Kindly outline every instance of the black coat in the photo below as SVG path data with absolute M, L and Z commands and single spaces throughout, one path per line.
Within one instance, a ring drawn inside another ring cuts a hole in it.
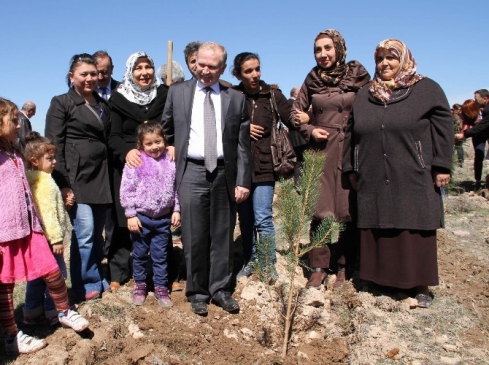
M 163 111 L 168 91 L 167 85 L 159 85 L 156 96 L 151 103 L 143 106 L 129 101 L 121 94 L 117 92 L 112 95 L 109 101 L 109 105 L 111 110 L 111 128 L 108 140 L 109 145 L 113 158 L 113 187 L 114 201 L 116 208 L 119 225 L 123 227 L 127 226 L 127 219 L 120 204 L 120 197 L 119 193 L 123 168 L 125 163 L 125 159 L 128 152 L 136 147 L 137 139 L 137 127 L 145 121 L 152 120 L 156 120 L 160 121 Z
M 96 105 L 86 106 L 83 97 L 71 88 L 67 93 L 53 98 L 46 116 L 45 135 L 57 146 L 56 157 L 57 161 L 54 176 L 60 188 L 69 187 L 73 190 L 77 203 L 90 204 L 108 204 L 112 202 L 109 175 L 107 140 L 107 136 L 110 130 L 110 111 L 107 103 L 94 92 L 94 96 L 97 101 Z M 99 115 L 102 122 L 87 108 L 91 107 Z
M 345 137 L 343 168 L 344 173 L 354 172 L 357 176 L 358 184 L 358 228 L 386 228 L 428 230 L 433 230 L 443 226 L 443 207 L 439 189 L 434 186 L 431 172 L 449 173 L 452 165 L 453 141 L 453 120 L 445 94 L 438 84 L 426 77 L 408 89 L 394 90 L 392 99 L 386 105 L 371 96 L 368 84 L 359 91 L 353 105 Z

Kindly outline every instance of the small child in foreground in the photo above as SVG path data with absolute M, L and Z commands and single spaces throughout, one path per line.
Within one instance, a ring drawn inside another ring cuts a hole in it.
M 169 307 L 173 306 L 168 289 L 168 251 L 171 244 L 171 237 L 170 226 L 180 226 L 180 209 L 177 194 L 175 188 L 175 163 L 166 152 L 165 136 L 160 123 L 155 121 L 150 121 L 142 124 L 138 127 L 137 134 L 138 148 L 141 152 L 142 165 L 133 169 L 126 165 L 123 171 L 120 193 L 121 204 L 128 219 L 128 226 L 133 242 L 133 273 L 135 284 L 132 299 L 134 305 L 142 305 L 145 301 L 147 292 L 146 283 L 148 254 L 150 251 L 153 264 L 155 291 L 154 293 L 159 305 L 163 307 Z
M 26 144 L 24 152 L 24 156 L 28 170 L 26 174 L 45 236 L 49 243 L 62 274 L 66 280 L 67 274 L 63 254 L 63 241 L 66 229 L 66 213 L 62 196 L 60 190 L 51 176 L 56 164 L 55 154 L 57 149 L 50 140 L 41 136 L 36 132 L 29 132 L 26 137 Z M 27 283 L 25 305 L 23 309 L 24 319 L 24 324 L 31 325 L 47 324 L 52 325 L 59 323 L 57 311 L 43 279 L 39 278 Z
M 82 331 L 89 326 L 89 322 L 74 310 L 70 309 L 65 281 L 44 235 L 37 213 L 32 195 L 28 185 L 23 162 L 20 154 L 14 144 L 16 140 L 19 127 L 18 120 L 18 108 L 10 101 L 0 97 L 0 179 L 1 183 L 0 194 L 0 324 L 4 334 L 6 354 L 19 354 L 31 353 L 39 350 L 48 344 L 43 340 L 34 338 L 17 329 L 14 316 L 13 293 L 15 283 L 21 281 L 30 281 L 42 277 L 46 283 L 57 310 L 59 321 L 63 326 L 71 328 L 78 332 Z

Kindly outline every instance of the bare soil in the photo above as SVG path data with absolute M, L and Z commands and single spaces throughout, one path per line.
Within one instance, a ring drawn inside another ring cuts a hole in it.
M 19 325 L 25 332 L 46 339 L 49 346 L 32 355 L 22 355 L 16 358 L 6 358 L 2 340 L 0 346 L 0 363 L 15 364 L 216 364 L 434 364 L 489 364 L 489 273 L 487 267 L 489 256 L 489 204 L 483 192 L 463 192 L 470 189 L 472 148 L 466 143 L 466 160 L 463 168 L 457 168 L 454 173 L 455 183 L 445 201 L 446 227 L 438 231 L 438 243 L 440 286 L 432 288 L 434 303 L 429 309 L 415 308 L 416 301 L 408 293 L 380 287 L 361 281 L 355 276 L 338 290 L 331 290 L 335 277 L 331 274 L 326 288 L 303 290 L 297 310 L 288 355 L 284 360 L 280 355 L 283 335 L 283 320 L 281 316 L 281 288 L 286 279 L 283 258 L 279 255 L 278 271 L 281 277 L 274 287 L 266 287 L 254 277 L 239 279 L 234 296 L 242 306 L 239 314 L 229 314 L 213 304 L 209 305 L 209 316 L 200 318 L 191 312 L 183 291 L 172 293 L 174 305 L 171 309 L 160 308 L 151 292 L 143 306 L 137 307 L 131 304 L 132 283 L 125 285 L 117 293 L 105 293 L 102 299 L 80 304 L 80 312 L 90 319 L 90 329 L 81 334 L 62 328 L 29 328 Z M 298 268 L 296 286 L 304 287 L 306 280 Z M 23 302 L 19 301 L 15 309 L 20 324 Z

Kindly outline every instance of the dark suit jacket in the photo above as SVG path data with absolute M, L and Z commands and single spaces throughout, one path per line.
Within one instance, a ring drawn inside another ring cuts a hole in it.
M 27 134 L 28 133 L 32 131 L 32 128 L 31 123 L 29 119 L 23 112 L 19 111 L 18 114 L 18 120 L 20 128 L 19 127 L 18 136 L 18 141 L 20 145 L 22 150 L 25 148 L 26 143 L 25 139 Z
M 238 92 L 220 84 L 222 128 L 222 135 L 225 171 L 229 195 L 233 202 L 235 198 L 234 191 L 236 186 L 251 188 L 251 165 L 250 138 L 250 125 L 245 96 Z M 170 87 L 162 118 L 163 129 L 168 139 L 168 144 L 175 146 L 176 170 L 176 183 L 178 189 L 182 180 L 186 165 L 193 99 L 197 82 L 195 79 L 185 82 L 174 84 Z

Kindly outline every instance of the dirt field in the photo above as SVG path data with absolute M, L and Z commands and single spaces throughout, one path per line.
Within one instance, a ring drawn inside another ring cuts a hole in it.
M 489 364 L 489 224 L 489 202 L 482 195 L 456 190 L 457 186 L 470 186 L 472 148 L 466 143 L 466 164 L 454 172 L 455 186 L 445 201 L 446 227 L 438 235 L 440 286 L 431 288 L 434 295 L 433 305 L 428 309 L 412 308 L 414 302 L 406 294 L 376 287 L 355 278 L 336 291 L 331 291 L 334 275 L 329 278 L 328 288 L 304 290 L 297 312 L 288 356 L 284 359 L 280 357 L 283 332 L 278 289 L 285 278 L 284 261 L 279 257 L 278 267 L 280 279 L 271 290 L 254 278 L 239 280 L 234 297 L 240 302 L 241 312 L 232 316 L 211 303 L 208 317 L 199 317 L 191 312 L 182 292 L 173 293 L 174 306 L 170 309 L 160 308 L 151 293 L 143 306 L 137 308 L 131 304 L 132 283 L 124 286 L 116 293 L 105 293 L 102 299 L 82 304 L 79 311 L 90 319 L 90 330 L 80 334 L 61 328 L 28 328 L 20 326 L 25 332 L 47 339 L 49 346 L 35 354 L 6 359 L 2 340 L 0 346 L 0 363 L 17 364 L 215 364 L 423 364 Z M 298 268 L 297 286 L 304 287 L 305 279 Z M 18 301 L 16 310 L 21 323 L 22 303 Z

